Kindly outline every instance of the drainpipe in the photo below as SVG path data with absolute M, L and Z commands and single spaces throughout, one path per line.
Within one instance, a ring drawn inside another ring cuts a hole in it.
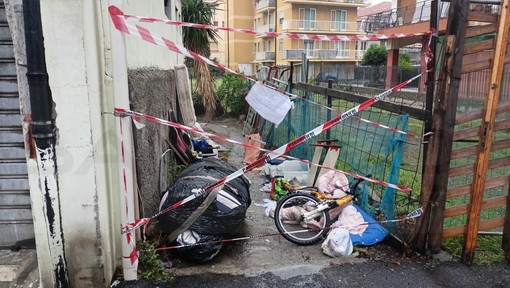
M 133 149 L 132 142 L 132 130 L 131 119 L 128 117 L 122 117 L 115 120 L 116 124 L 117 138 L 117 147 L 123 146 L 124 154 L 119 151 L 118 168 L 118 177 L 121 218 L 121 225 L 134 222 L 135 218 L 134 209 L 134 184 L 133 170 L 134 164 L 132 154 Z M 113 23 L 110 24 L 111 44 L 111 51 L 113 75 L 114 97 L 115 108 L 130 109 L 127 69 L 124 35 L 114 27 Z M 130 239 L 126 234 L 121 235 L 122 264 L 124 281 L 137 280 L 137 265 L 131 261 L 130 257 L 135 250 L 136 240 L 136 234 L 132 230 Z M 123 0 L 109 0 L 110 4 L 114 5 L 123 11 Z M 122 120 L 122 126 L 119 124 Z
M 48 246 L 53 272 L 54 287 L 69 287 L 69 281 L 67 263 L 65 255 L 65 239 L 62 224 L 62 218 L 55 147 L 55 127 L 53 114 L 53 103 L 46 68 L 40 9 L 40 0 L 23 0 L 23 7 L 27 61 L 27 76 L 31 106 L 32 122 L 32 134 L 36 146 L 40 188 L 43 194 L 43 211 L 47 228 Z

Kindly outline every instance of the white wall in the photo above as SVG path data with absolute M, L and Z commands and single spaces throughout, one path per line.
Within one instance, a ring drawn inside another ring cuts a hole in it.
M 128 65 L 130 69 L 145 67 L 158 67 L 164 69 L 169 69 L 183 62 L 183 56 L 164 48 L 142 40 L 134 36 L 126 35 L 126 50 Z M 168 19 L 163 4 L 163 0 L 152 1 L 142 0 L 126 0 L 124 8 L 124 13 L 139 16 L 144 16 L 162 19 Z M 167 25 L 159 23 L 139 23 L 137 24 L 150 30 L 151 32 L 164 37 L 182 46 L 182 37 L 175 37 L 177 33 L 181 33 L 181 28 L 171 25 Z M 168 1 L 174 7 L 167 7 L 172 16 L 172 20 L 181 20 L 180 15 L 181 11 L 181 1 L 174 1 Z
M 113 96 L 109 28 L 111 21 L 107 12 L 107 1 L 57 1 L 41 0 L 41 13 L 49 83 L 55 104 L 58 135 L 56 147 L 62 218 L 69 274 L 72 287 L 100 287 L 108 284 L 120 259 L 120 220 L 119 189 L 117 185 L 118 151 L 115 142 L 115 119 L 110 115 L 101 116 L 101 111 L 113 111 Z M 168 69 L 182 62 L 182 58 L 161 48 L 132 37 L 126 41 L 128 64 L 130 68 L 151 66 Z M 34 217 L 40 272 L 44 286 L 51 286 L 52 268 L 47 259 L 47 244 L 41 236 L 45 228 L 41 206 L 42 200 L 37 190 L 36 171 L 33 163 L 29 162 Z M 163 1 L 125 0 L 126 13 L 141 14 L 141 16 L 164 17 Z M 165 27 L 160 27 L 158 32 L 173 40 L 177 38 L 169 32 L 163 31 Z

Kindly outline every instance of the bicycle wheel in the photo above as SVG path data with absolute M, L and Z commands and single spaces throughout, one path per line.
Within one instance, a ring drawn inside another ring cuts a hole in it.
M 317 214 L 317 217 L 315 217 L 309 221 L 305 222 L 302 214 L 314 210 L 319 203 L 318 199 L 312 195 L 300 193 L 294 193 L 281 198 L 278 202 L 275 211 L 275 223 L 278 230 L 285 239 L 295 244 L 302 245 L 311 245 L 319 242 L 327 231 L 326 227 L 329 223 L 329 215 L 328 211 L 322 211 Z

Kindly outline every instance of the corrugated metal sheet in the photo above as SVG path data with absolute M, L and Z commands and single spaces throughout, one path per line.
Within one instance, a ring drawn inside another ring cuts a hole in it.
M 22 132 L 18 90 L 17 86 L 16 71 L 12 41 L 6 19 L 3 1 L 0 1 L 0 232 L 0 246 L 14 245 L 17 241 L 34 237 L 33 223 L 30 202 L 30 197 L 26 162 Z

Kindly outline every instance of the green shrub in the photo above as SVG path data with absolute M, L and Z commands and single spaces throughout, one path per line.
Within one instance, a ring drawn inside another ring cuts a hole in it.
M 157 253 L 155 249 L 155 245 L 150 242 L 138 242 L 139 259 L 138 272 L 141 278 L 151 281 L 162 281 L 169 280 L 170 276 L 166 270 L 163 266 Z
M 220 100 L 225 113 L 235 116 L 246 114 L 247 112 L 248 105 L 245 100 L 245 97 L 249 91 L 249 84 L 247 80 L 235 75 L 231 74 L 224 74 L 220 87 L 218 88 L 217 95 Z

